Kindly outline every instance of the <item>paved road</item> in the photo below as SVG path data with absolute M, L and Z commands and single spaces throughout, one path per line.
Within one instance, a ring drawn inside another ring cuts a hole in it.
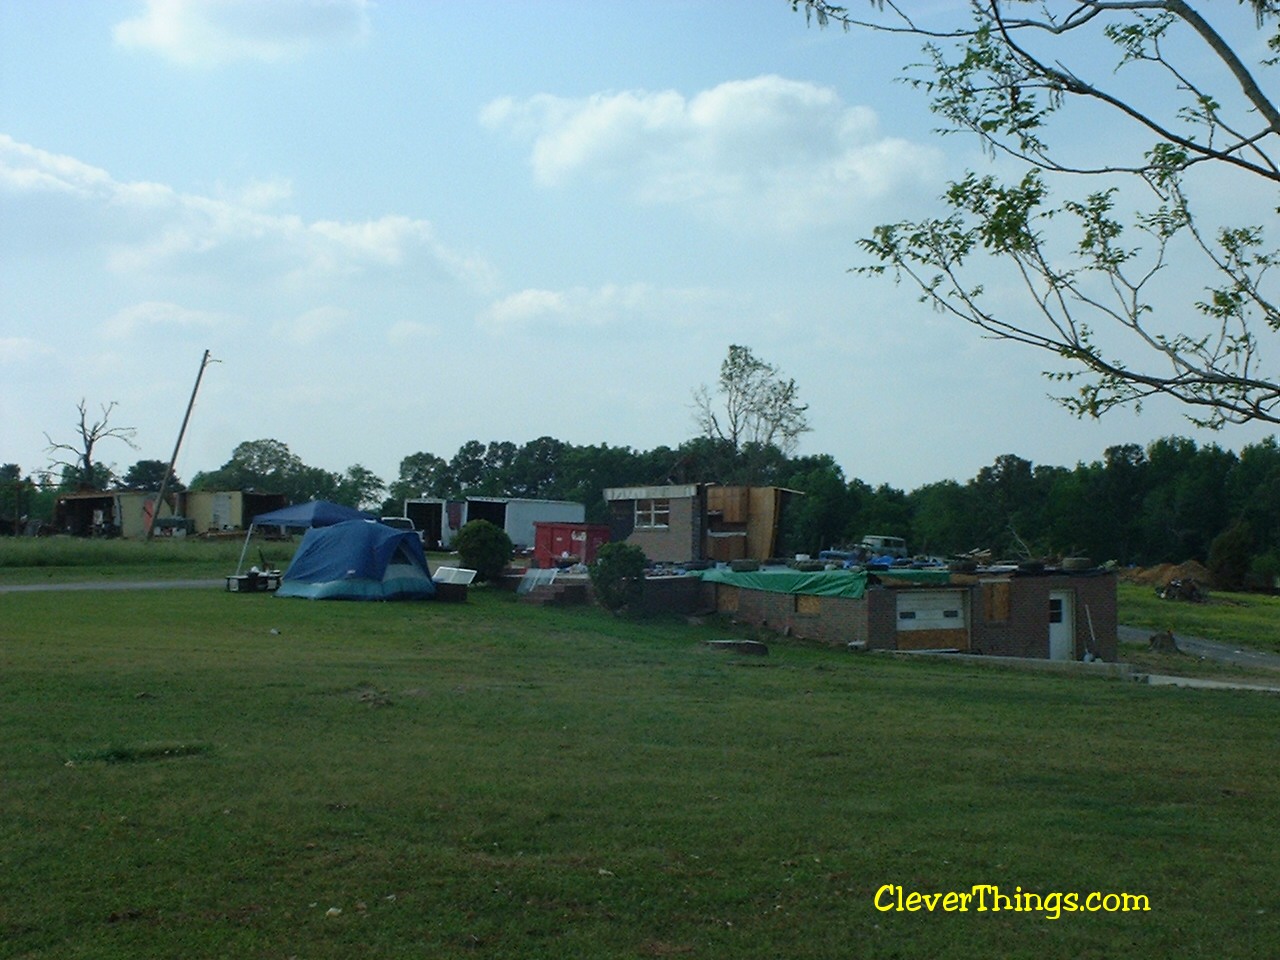
M 1241 666 L 1280 670 L 1280 654 L 1246 649 L 1232 645 L 1204 639 L 1175 634 L 1175 639 L 1179 648 L 1190 655 Z M 1145 628 L 1119 626 L 1118 639 L 1122 642 L 1146 642 L 1156 631 Z
M 218 588 L 225 589 L 227 582 L 223 579 L 181 580 L 171 580 L 140 582 L 120 581 L 90 581 L 82 582 L 0 585 L 0 593 L 81 591 L 94 590 L 129 590 L 183 588 Z

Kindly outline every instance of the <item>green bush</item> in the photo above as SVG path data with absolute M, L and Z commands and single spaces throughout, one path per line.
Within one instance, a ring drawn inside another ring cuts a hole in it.
M 506 532 L 491 522 L 484 520 L 473 520 L 465 524 L 456 535 L 453 545 L 458 554 L 462 567 L 476 570 L 476 581 L 485 581 L 499 578 L 513 555 L 513 544 Z
M 1237 591 L 1244 587 L 1253 553 L 1254 539 L 1249 526 L 1241 521 L 1215 538 L 1210 547 L 1207 565 L 1214 577 L 1214 585 L 1219 589 Z
M 1250 564 L 1250 568 L 1247 583 L 1250 589 L 1266 592 L 1271 592 L 1280 586 L 1280 550 L 1273 550 L 1267 553 L 1254 557 Z
M 590 565 L 589 574 L 598 600 L 602 606 L 615 614 L 639 600 L 643 594 L 644 574 L 647 558 L 640 548 L 630 544 L 618 542 L 603 545 L 599 551 L 595 562 Z

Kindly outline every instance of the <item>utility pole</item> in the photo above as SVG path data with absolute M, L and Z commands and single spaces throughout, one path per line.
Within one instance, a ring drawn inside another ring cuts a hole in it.
M 178 454 L 196 398 L 205 368 L 211 363 L 210 352 L 207 348 L 203 354 L 200 366 L 189 402 L 187 406 L 174 449 L 159 490 L 147 529 L 146 538 L 148 542 L 152 539 L 154 529 L 168 484 L 173 474 Z

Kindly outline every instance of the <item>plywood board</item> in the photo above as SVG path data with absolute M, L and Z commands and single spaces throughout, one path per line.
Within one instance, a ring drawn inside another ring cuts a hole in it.
M 896 638 L 896 648 L 902 650 L 957 649 L 963 651 L 969 651 L 969 640 L 968 631 L 963 629 L 936 629 L 926 630 L 898 631 Z

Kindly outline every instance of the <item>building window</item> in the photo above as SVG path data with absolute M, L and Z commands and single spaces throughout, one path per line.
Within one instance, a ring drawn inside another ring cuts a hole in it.
M 639 529 L 668 529 L 670 524 L 670 499 L 643 499 L 635 501 L 635 519 L 634 528 Z
M 1049 622 L 1052 624 L 1064 623 L 1064 604 L 1061 598 L 1054 597 L 1049 599 Z

